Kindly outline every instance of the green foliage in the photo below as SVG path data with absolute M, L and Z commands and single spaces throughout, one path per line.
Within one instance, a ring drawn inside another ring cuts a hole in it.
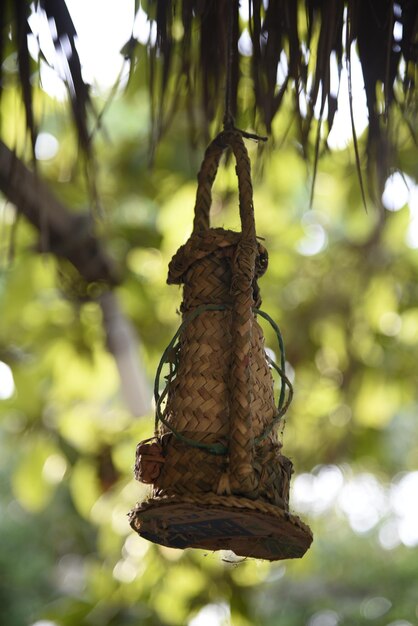
M 261 282 L 264 309 L 280 324 L 286 343 L 288 361 L 295 373 L 295 396 L 284 435 L 285 452 L 295 461 L 294 505 L 315 531 L 314 545 L 302 561 L 274 565 L 193 551 L 183 552 L 151 545 L 131 532 L 125 514 L 147 491 L 132 478 L 135 444 L 152 433 L 153 415 L 132 419 L 122 401 L 116 365 L 106 349 L 99 301 L 82 301 L 65 268 L 50 255 L 39 255 L 36 232 L 22 220 L 18 225 L 13 262 L 3 261 L 0 279 L 0 360 L 11 368 L 16 391 L 0 401 L 0 477 L 1 483 L 0 622 L 18 626 L 49 620 L 60 626 L 178 626 L 203 624 L 204 609 L 214 625 L 231 622 L 235 626 L 316 626 L 417 623 L 417 604 L 415 540 L 399 530 L 402 521 L 418 513 L 412 505 L 406 518 L 397 500 L 418 459 L 416 356 L 418 337 L 417 251 L 405 244 L 412 205 L 394 213 L 373 208 L 364 213 L 354 164 L 348 164 L 350 151 L 324 157 L 316 184 L 314 206 L 309 210 L 305 166 L 290 142 L 259 157 L 256 144 L 248 144 L 255 171 L 255 205 L 258 234 L 264 238 L 270 255 L 270 268 Z M 96 221 L 110 252 L 123 269 L 123 279 L 116 292 L 124 311 L 137 329 L 143 344 L 141 357 L 151 380 L 162 351 L 179 323 L 180 290 L 165 284 L 167 262 L 191 232 L 196 174 L 201 156 L 190 151 L 181 120 L 158 149 L 152 170 L 148 167 L 147 116 L 135 98 L 117 98 L 105 118 L 110 141 L 100 137 L 97 144 L 98 182 L 105 214 Z M 72 137 L 59 123 L 60 115 L 45 108 L 44 129 L 56 134 L 61 146 L 53 160 L 38 165 L 56 192 L 73 210 L 85 211 L 90 201 L 81 174 L 67 178 L 75 162 L 68 162 Z M 221 172 L 214 193 L 213 224 L 239 228 L 234 171 L 230 165 Z M 3 259 L 12 230 L 12 209 L 2 206 Z M 418 174 L 407 144 L 400 157 L 416 181 Z M 274 337 L 266 327 L 267 344 L 275 345 Z

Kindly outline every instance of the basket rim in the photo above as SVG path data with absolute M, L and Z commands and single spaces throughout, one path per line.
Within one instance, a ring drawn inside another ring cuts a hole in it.
M 238 496 L 219 496 L 215 494 L 157 496 L 137 504 L 130 514 L 130 526 L 142 537 L 154 543 L 173 548 L 195 548 L 207 550 L 231 550 L 239 556 L 263 559 L 270 561 L 302 557 L 311 545 L 313 538 L 310 528 L 297 516 L 275 505 Z

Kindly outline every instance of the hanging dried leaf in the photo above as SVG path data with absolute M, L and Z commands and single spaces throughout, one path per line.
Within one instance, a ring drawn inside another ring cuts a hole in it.
M 75 43 L 77 33 L 65 2 L 65 0 L 40 0 L 40 4 L 47 16 L 56 51 L 64 68 L 64 78 L 68 88 L 73 116 L 81 145 L 87 154 L 90 152 L 90 137 L 88 127 L 88 112 L 91 107 L 89 88 L 82 76 L 81 64 Z
M 245 124 L 252 118 L 256 132 L 271 131 L 273 122 L 280 112 L 285 95 L 291 92 L 294 117 L 304 155 L 309 158 L 313 148 L 314 171 L 322 148 L 333 125 L 337 108 L 336 92 L 339 86 L 331 85 L 332 64 L 336 65 L 337 83 L 344 64 L 349 68 L 353 55 L 352 48 L 356 46 L 363 73 L 369 118 L 367 149 L 370 177 L 380 187 L 396 159 L 396 147 L 389 139 L 389 117 L 395 107 L 400 107 L 403 118 L 413 138 L 418 112 L 416 89 L 418 66 L 418 3 L 413 0 L 263 0 L 151 0 L 135 5 L 136 10 L 146 11 L 151 22 L 156 23 L 156 38 L 152 28 L 145 48 L 149 61 L 149 78 L 152 118 L 152 142 L 154 147 L 171 123 L 177 109 L 186 108 L 194 138 L 198 127 L 201 137 L 207 137 L 211 123 L 219 126 L 224 115 L 226 95 L 230 112 Z M 65 0 L 39 0 L 38 5 L 47 16 L 56 50 L 65 69 L 65 80 L 69 90 L 72 111 L 81 146 L 89 154 L 91 139 L 87 117 L 92 110 L 89 88 L 83 79 L 75 41 L 76 32 Z M 12 44 L 17 52 L 19 76 L 29 132 L 34 142 L 36 127 L 32 109 L 31 61 L 28 49 L 28 17 L 33 6 L 29 0 L 6 0 L 0 3 L 0 56 L 5 55 L 5 34 L 12 24 Z M 242 78 L 252 86 L 253 97 L 245 100 L 245 111 L 237 108 L 238 86 Z M 126 58 L 132 60 L 135 41 L 132 36 L 124 50 Z M 357 165 L 360 172 L 357 138 L 353 132 Z M 243 35 L 251 44 L 251 49 L 241 46 Z M 227 94 L 225 85 L 227 70 L 230 76 Z M 144 72 L 143 64 L 133 70 Z
M 233 1 L 234 25 L 231 42 L 235 58 L 232 76 L 233 106 L 235 110 L 239 77 L 248 52 L 240 51 L 239 41 L 245 30 L 249 32 L 252 47 L 251 66 L 254 106 L 252 118 L 269 132 L 287 91 L 293 91 L 294 113 L 304 154 L 308 156 L 313 145 L 315 172 L 322 145 L 333 125 L 337 108 L 338 85 L 331 85 L 331 66 L 335 63 L 337 82 L 345 65 L 350 66 L 351 47 L 356 44 L 363 73 L 370 124 L 368 131 L 367 152 L 370 165 L 379 163 L 377 184 L 381 186 L 395 157 L 388 135 L 387 121 L 393 106 L 409 106 L 409 119 L 416 120 L 418 105 L 415 91 L 418 59 L 418 4 L 413 0 L 370 0 L 363 2 L 356 0 L 277 0 L 273 1 L 250 0 L 240 3 Z M 177 104 L 170 103 L 170 91 L 165 89 L 169 76 L 177 84 L 183 76 L 187 81 L 187 106 L 196 108 L 200 100 L 206 127 L 215 120 L 219 126 L 223 114 L 226 70 L 228 63 L 227 11 L 233 6 L 226 0 L 182 0 L 156 0 L 150 7 L 155 4 L 158 34 L 157 41 L 149 49 L 154 62 L 162 64 L 163 85 L 161 115 L 174 113 Z M 394 95 L 396 81 L 403 87 L 404 102 L 398 102 Z M 357 138 L 353 134 L 359 171 L 359 157 Z M 305 99 L 306 107 L 299 107 L 299 98 Z M 179 20 L 182 26 L 183 37 L 178 36 Z M 412 135 L 415 122 L 408 121 Z M 238 111 L 236 115 L 246 114 L 248 120 L 248 111 Z M 180 63 L 171 62 L 177 54 Z M 248 6 L 248 19 L 244 12 Z
M 3 61 L 14 52 L 16 53 L 19 82 L 26 119 L 26 125 L 30 136 L 33 153 L 37 134 L 36 122 L 33 110 L 32 85 L 34 75 L 40 64 L 40 59 L 45 58 L 42 48 L 37 58 L 32 58 L 29 49 L 28 37 L 32 34 L 29 17 L 35 12 L 44 13 L 45 21 L 48 24 L 51 38 L 54 44 L 58 59 L 56 63 L 52 60 L 57 72 L 67 85 L 70 98 L 71 108 L 79 140 L 84 151 L 89 155 L 91 140 L 88 125 L 88 116 L 92 109 L 89 87 L 83 79 L 81 65 L 75 42 L 77 36 L 75 28 L 66 4 L 64 0 L 40 0 L 34 3 L 29 0 L 3 0 L 0 4 L 0 98 L 2 90 L 5 71 Z M 37 44 L 42 43 L 38 37 Z
M 27 19 L 30 13 L 30 9 L 26 0 L 15 0 L 14 5 L 15 22 L 14 24 L 17 50 L 18 68 L 23 102 L 25 111 L 27 128 L 30 134 L 32 149 L 34 154 L 35 146 L 36 134 L 33 111 L 30 58 L 28 46 L 28 36 L 31 31 Z

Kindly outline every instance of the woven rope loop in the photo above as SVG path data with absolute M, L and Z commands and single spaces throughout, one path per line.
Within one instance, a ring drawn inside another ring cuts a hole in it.
M 243 141 L 241 132 L 235 129 L 222 131 L 211 143 L 206 151 L 198 177 L 198 184 L 195 207 L 195 214 L 193 228 L 194 233 L 208 229 L 210 225 L 210 211 L 212 200 L 212 188 L 218 169 L 221 156 L 226 149 L 231 148 L 236 160 L 236 171 L 238 179 L 239 195 L 239 205 L 243 240 L 251 242 L 255 244 L 256 240 L 253 201 L 253 194 L 251 178 L 251 167 L 247 151 Z

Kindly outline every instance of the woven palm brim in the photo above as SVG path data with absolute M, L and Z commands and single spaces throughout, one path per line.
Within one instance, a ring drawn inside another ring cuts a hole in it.
M 278 507 L 262 502 L 236 496 L 201 495 L 197 497 L 187 496 L 177 496 L 151 499 L 143 503 L 139 503 L 130 513 L 130 525 L 142 537 L 154 543 L 173 548 L 196 548 L 213 551 L 222 550 L 232 551 L 238 556 L 262 559 L 272 561 L 302 557 L 311 545 L 313 537 L 309 528 L 296 516 Z

